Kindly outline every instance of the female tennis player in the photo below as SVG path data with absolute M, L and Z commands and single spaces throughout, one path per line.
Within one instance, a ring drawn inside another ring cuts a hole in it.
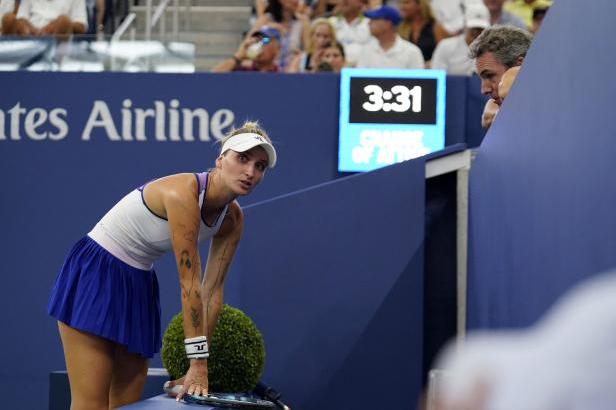
M 162 347 L 158 282 L 152 264 L 165 252 L 173 249 L 178 267 L 186 351 L 191 363 L 178 398 L 185 394 L 206 395 L 208 391 L 207 357 L 208 347 L 222 305 L 224 281 L 239 241 L 243 225 L 243 215 L 236 198 L 250 193 L 261 181 L 267 169 L 276 166 L 276 152 L 267 134 L 257 123 L 248 122 L 225 138 L 214 168 L 208 172 L 193 174 L 175 174 L 152 181 L 126 195 L 71 250 L 58 274 L 48 306 L 48 313 L 57 319 L 67 367 L 72 399 L 71 409 L 104 409 L 115 408 L 139 400 L 147 376 L 148 360 Z M 198 251 L 198 243 L 212 238 L 205 270 L 205 282 L 201 282 L 201 261 Z

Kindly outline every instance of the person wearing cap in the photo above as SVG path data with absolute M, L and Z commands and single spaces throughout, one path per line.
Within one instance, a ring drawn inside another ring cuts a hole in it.
M 369 25 L 371 34 L 374 38 L 363 48 L 357 63 L 357 67 L 366 68 L 389 68 L 412 69 L 421 69 L 425 68 L 425 63 L 421 50 L 415 45 L 401 38 L 398 33 L 397 28 L 401 21 L 401 16 L 396 8 L 388 6 L 382 6 L 378 8 L 364 13 L 364 16 L 370 19 Z
M 432 68 L 446 70 L 449 75 L 456 75 L 471 76 L 474 72 L 474 66 L 472 58 L 469 55 L 469 46 L 476 37 L 479 36 L 484 29 L 490 26 L 488 10 L 482 5 L 467 8 L 465 12 L 465 28 L 463 33 L 456 36 L 441 40 L 434 51 L 432 63 Z
M 153 180 L 127 194 L 73 247 L 59 271 L 48 305 L 48 313 L 57 320 L 68 372 L 73 409 L 106 409 L 119 407 L 139 400 L 147 376 L 148 360 L 162 347 L 158 282 L 153 267 L 156 260 L 169 250 L 174 252 L 179 277 L 186 353 L 190 366 L 183 380 L 174 384 L 183 384 L 178 399 L 185 394 L 204 395 L 208 394 L 208 343 L 214 331 L 222 304 L 225 278 L 239 242 L 243 227 L 243 214 L 236 198 L 250 194 L 264 178 L 266 171 L 276 165 L 276 151 L 265 131 L 257 123 L 248 122 L 222 140 L 222 147 L 213 168 L 206 172 L 174 174 Z M 201 280 L 202 265 L 198 250 L 199 243 L 212 239 L 204 272 L 205 280 Z
M 232 57 L 224 60 L 212 68 L 212 72 L 230 72 L 234 71 L 255 72 L 279 72 L 279 67 L 276 62 L 280 51 L 280 42 L 281 36 L 278 29 L 268 26 L 263 26 L 258 30 L 248 33 Z

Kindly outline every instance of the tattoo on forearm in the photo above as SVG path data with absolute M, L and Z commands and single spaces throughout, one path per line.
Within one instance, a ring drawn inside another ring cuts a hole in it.
M 221 255 L 219 259 L 219 270 L 217 276 L 217 281 L 216 286 L 222 286 L 226 277 L 231 260 L 227 255 L 227 251 L 230 244 L 226 243 Z
M 189 269 L 191 268 L 192 264 L 191 260 L 190 259 L 190 255 L 188 251 L 187 250 L 183 250 L 180 255 L 180 261 L 179 265 L 181 266 L 185 266 Z
M 198 329 L 200 327 L 201 323 L 201 319 L 200 312 L 196 309 L 192 307 L 191 308 L 191 316 L 192 326 L 196 329 Z

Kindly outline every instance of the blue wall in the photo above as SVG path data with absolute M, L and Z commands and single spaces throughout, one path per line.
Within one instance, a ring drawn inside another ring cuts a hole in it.
M 573 284 L 588 276 L 616 265 L 616 201 L 614 161 L 616 157 L 616 126 L 612 114 L 616 83 L 613 79 L 613 68 L 616 63 L 614 48 L 616 2 L 599 0 L 582 4 L 572 0 L 558 0 L 550 11 L 539 34 L 535 40 L 513 88 L 495 122 L 485 138 L 471 172 L 469 326 L 474 327 L 498 327 L 527 325 L 535 321 L 557 297 Z
M 227 298 L 231 303 L 241 307 L 254 319 L 264 336 L 267 354 L 264 379 L 282 392 L 292 407 L 301 409 L 362 408 L 366 398 L 357 392 L 363 388 L 373 392 L 388 392 L 379 399 L 379 408 L 413 409 L 422 384 L 423 276 L 424 160 L 418 159 L 369 173 L 352 176 L 245 208 L 246 226 L 238 254 L 226 288 L 239 299 Z

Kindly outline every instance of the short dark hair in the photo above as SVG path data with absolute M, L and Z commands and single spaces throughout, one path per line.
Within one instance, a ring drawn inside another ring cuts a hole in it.
M 497 25 L 486 29 L 470 44 L 470 57 L 475 59 L 487 52 L 491 52 L 498 61 L 508 68 L 510 68 L 516 65 L 520 57 L 525 57 L 532 40 L 532 35 L 528 32 L 522 29 L 508 25 L 502 26 Z

